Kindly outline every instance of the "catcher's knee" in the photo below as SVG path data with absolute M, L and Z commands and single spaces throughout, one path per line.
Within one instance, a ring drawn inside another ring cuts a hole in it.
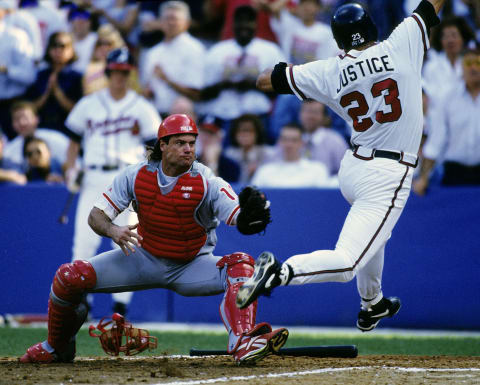
M 245 253 L 241 252 L 236 252 L 231 254 L 223 256 L 217 263 L 217 267 L 220 268 L 226 267 L 227 282 L 229 286 L 245 281 L 253 275 L 255 262 L 253 258 L 249 255 Z
M 97 279 L 95 270 L 88 261 L 78 260 L 61 265 L 58 269 L 55 275 L 52 287 L 53 294 L 59 299 L 73 303 L 80 303 L 86 291 L 95 287 Z

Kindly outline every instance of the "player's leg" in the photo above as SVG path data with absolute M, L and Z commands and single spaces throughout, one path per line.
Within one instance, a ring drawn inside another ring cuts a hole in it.
M 125 316 L 128 310 L 128 307 L 131 301 L 134 292 L 124 292 L 120 293 L 112 293 L 113 305 L 113 311 L 122 315 Z M 138 219 L 136 214 L 130 207 L 120 214 L 114 221 L 115 224 L 121 226 L 128 225 L 132 225 L 138 223 Z M 112 241 L 112 247 L 116 248 L 120 247 L 116 243 Z
M 264 253 L 257 260 L 254 276 L 240 289 L 237 298 L 237 305 L 242 308 L 263 293 L 268 292 L 275 286 L 289 284 L 301 284 L 325 282 L 347 282 L 354 278 L 356 273 L 363 268 L 385 243 L 388 239 L 407 201 L 411 185 L 412 169 L 398 163 L 381 160 L 366 167 L 365 162 L 346 155 L 342 163 L 341 176 L 343 181 L 342 192 L 348 201 L 353 203 L 340 234 L 335 250 L 320 250 L 307 254 L 293 255 L 281 265 L 271 253 Z
M 87 317 L 86 305 L 82 302 L 87 291 L 95 286 L 97 277 L 95 271 L 89 262 L 77 260 L 71 263 L 64 264 L 60 266 L 55 275 L 51 289 L 50 298 L 48 304 L 48 340 L 34 345 L 28 349 L 25 355 L 21 358 L 21 362 L 28 363 L 33 363 L 68 362 L 73 361 L 75 354 L 75 344 L 74 340 L 77 332 Z
M 90 170 L 86 172 L 83 180 L 82 187 L 80 192 L 75 216 L 74 233 L 72 255 L 72 261 L 79 260 L 87 260 L 93 257 L 96 253 L 101 241 L 101 237 L 92 230 L 88 224 L 88 217 L 95 203 L 100 197 L 103 191 L 104 186 L 100 179 L 99 172 Z
M 401 302 L 399 298 L 395 297 L 384 298 L 381 287 L 384 258 L 384 253 L 385 247 L 383 246 L 378 251 L 363 268 L 357 272 L 357 286 L 361 299 L 361 308 L 358 314 L 357 327 L 362 331 L 366 332 L 374 329 L 382 318 L 391 317 L 399 312 L 401 306 Z
M 277 352 L 286 341 L 288 336 L 288 331 L 284 328 L 273 330 L 268 323 L 255 324 L 257 300 L 244 309 L 240 310 L 235 305 L 235 300 L 238 290 L 253 273 L 254 269 L 254 260 L 250 255 L 238 252 L 220 258 L 209 255 L 204 255 L 183 266 L 183 271 L 181 275 L 175 274 L 176 279 L 168 286 L 180 294 L 189 296 L 208 295 L 217 294 L 221 292 L 225 293 L 220 306 L 220 314 L 229 335 L 227 350 L 232 355 L 238 364 L 251 363 L 255 362 L 274 352 Z
M 347 282 L 353 279 L 358 271 L 374 256 L 378 249 L 384 245 L 402 210 L 395 209 L 385 221 L 385 213 L 387 209 L 382 210 L 373 208 L 370 203 L 364 204 L 361 200 L 357 200 L 351 207 L 334 250 L 318 250 L 310 253 L 295 255 L 289 258 L 282 264 L 269 252 L 262 253 L 256 261 L 255 275 L 239 290 L 237 305 L 242 308 L 250 303 L 261 294 L 267 294 L 275 287 L 279 285 L 297 285 L 326 282 Z
M 87 292 L 116 292 L 138 290 L 155 287 L 165 287 L 167 282 L 163 280 L 166 269 L 160 260 L 139 249 L 127 257 L 119 248 L 105 253 L 100 254 L 87 261 L 78 260 L 61 266 L 55 276 L 50 295 L 48 317 L 48 337 L 47 341 L 33 345 L 21 359 L 23 363 L 55 362 L 73 361 L 72 346 L 76 334 L 86 318 L 87 314 L 83 301 Z
M 75 214 L 74 229 L 72 256 L 72 262 L 78 260 L 89 260 L 96 254 L 101 242 L 101 237 L 92 230 L 88 224 L 88 216 L 95 202 L 103 191 L 98 186 L 97 176 L 91 171 L 87 171 L 83 179 L 82 187 L 80 192 Z M 89 294 L 86 298 L 87 307 L 89 312 L 93 304 L 93 296 Z

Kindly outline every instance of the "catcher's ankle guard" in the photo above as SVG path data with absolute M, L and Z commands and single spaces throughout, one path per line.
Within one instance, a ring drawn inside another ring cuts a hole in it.
M 157 338 L 149 335 L 148 331 L 144 329 L 134 328 L 133 325 L 125 321 L 124 317 L 118 313 L 114 313 L 109 321 L 106 316 L 101 319 L 97 326 L 89 325 L 89 333 L 91 337 L 99 338 L 102 349 L 109 355 L 118 356 L 121 352 L 128 356 L 137 354 L 147 349 L 152 350 L 157 348 Z M 94 334 L 95 329 L 101 332 L 100 334 Z M 113 325 L 108 329 L 105 328 L 110 325 Z

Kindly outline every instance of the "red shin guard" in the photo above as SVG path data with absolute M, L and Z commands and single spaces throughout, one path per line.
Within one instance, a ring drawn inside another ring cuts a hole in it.
M 48 312 L 48 342 L 57 352 L 62 352 L 67 346 L 71 338 L 76 334 L 86 318 L 87 314 L 86 310 L 83 306 L 79 306 L 86 291 L 96 286 L 96 275 L 95 271 L 90 263 L 86 261 L 76 261 L 72 263 L 64 264 L 57 270 L 52 287 L 52 294 L 49 301 Z
M 237 252 L 223 257 L 216 265 L 220 268 L 227 267 L 227 283 L 228 287 L 226 291 L 222 302 L 220 306 L 220 314 L 224 324 L 228 331 L 232 331 L 237 336 L 247 333 L 254 328 L 257 308 L 257 300 L 244 309 L 239 309 L 236 305 L 235 301 L 238 290 L 243 284 L 245 280 L 252 276 L 254 271 L 254 261 L 252 257 L 245 253 Z M 236 347 L 229 347 L 229 352 L 234 351 Z

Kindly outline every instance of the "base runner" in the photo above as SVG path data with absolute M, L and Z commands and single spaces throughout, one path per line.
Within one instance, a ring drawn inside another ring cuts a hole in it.
M 352 125 L 351 150 L 347 150 L 342 161 L 339 176 L 341 191 L 351 207 L 334 250 L 319 250 L 308 254 L 294 255 L 281 265 L 269 251 L 257 258 L 254 275 L 241 288 L 237 296 L 237 305 L 241 308 L 247 306 L 261 294 L 266 294 L 278 285 L 295 285 L 324 282 L 348 282 L 357 276 L 357 286 L 361 299 L 361 309 L 358 315 L 357 327 L 364 332 L 374 329 L 382 318 L 394 316 L 400 309 L 400 301 L 397 297 L 384 298 L 381 285 L 385 245 L 406 204 L 411 188 L 413 170 L 416 166 L 423 125 L 422 106 L 421 71 L 424 55 L 429 46 L 429 29 L 440 22 L 437 16 L 445 0 L 422 0 L 410 18 L 405 19 L 384 42 L 377 42 L 377 29 L 363 7 L 353 2 L 338 8 L 332 18 L 331 27 L 338 45 L 346 53 L 337 57 L 296 66 L 281 63 L 261 74 L 257 80 L 257 86 L 262 90 L 295 95 L 302 100 L 310 98 L 325 103 Z

